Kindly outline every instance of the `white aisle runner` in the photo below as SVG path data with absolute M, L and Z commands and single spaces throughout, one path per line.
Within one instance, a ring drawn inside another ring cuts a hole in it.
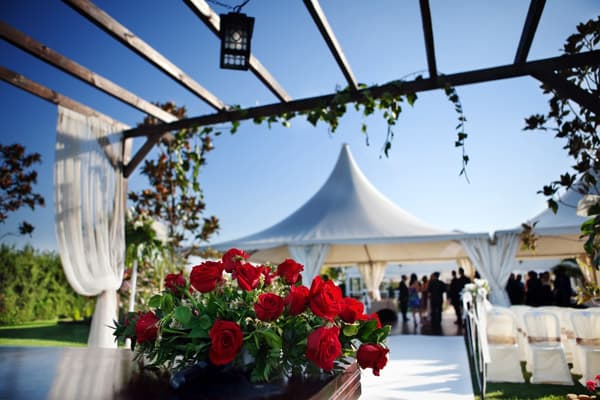
M 463 336 L 396 335 L 388 337 L 388 343 L 390 350 L 388 362 L 386 366 L 380 373 L 379 377 L 373 375 L 370 369 L 362 370 L 361 380 L 362 390 L 361 400 L 405 399 L 410 400 L 417 399 L 440 400 L 474 400 L 466 348 Z

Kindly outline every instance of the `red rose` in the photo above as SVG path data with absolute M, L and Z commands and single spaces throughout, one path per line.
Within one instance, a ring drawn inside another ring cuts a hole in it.
M 259 295 L 258 300 L 254 305 L 254 308 L 257 318 L 263 321 L 271 321 L 275 320 L 282 314 L 284 307 L 284 302 L 282 297 L 273 293 L 264 293 Z
M 211 344 L 209 352 L 209 358 L 212 364 L 217 365 L 224 365 L 234 360 L 238 353 L 242 345 L 243 335 L 241 328 L 236 322 L 221 320 L 216 320 L 209 332 L 209 336 L 211 340 Z
M 248 291 L 256 288 L 260 282 L 261 270 L 248 263 L 246 263 L 236 267 L 235 272 L 238 284 L 243 290 Z
M 308 304 L 309 298 L 309 289 L 305 286 L 292 286 L 288 295 L 286 296 L 285 301 L 286 306 L 288 306 L 290 315 L 297 315 L 303 312 L 306 308 Z
M 357 320 L 365 319 L 363 318 L 364 311 L 364 305 L 359 301 L 350 297 L 346 297 L 342 299 L 341 310 L 339 315 L 342 320 L 347 323 L 353 323 Z
M 339 340 L 339 328 L 335 326 L 329 328 L 323 327 L 318 328 L 309 334 L 307 341 L 306 358 L 313 362 L 319 367 L 326 371 L 331 371 L 333 368 L 335 359 L 339 357 L 342 353 L 341 348 L 341 344 Z
M 291 259 L 286 259 L 285 261 L 278 265 L 277 270 L 277 274 L 285 280 L 289 284 L 293 285 L 301 279 L 301 275 L 300 272 L 304 270 L 304 266 Z
M 380 370 L 384 368 L 387 362 L 387 355 L 389 352 L 389 350 L 378 344 L 361 344 L 361 345 L 357 352 L 357 360 L 360 367 L 364 369 L 369 368 L 373 368 L 373 375 L 379 376 Z
M 331 280 L 323 281 L 321 277 L 317 276 L 313 281 L 310 290 L 310 308 L 313 313 L 318 316 L 329 320 L 333 320 L 333 318 L 339 314 L 342 297 L 341 289 L 337 287 Z
M 249 255 L 242 250 L 237 249 L 233 248 L 227 251 L 222 257 L 222 261 L 226 272 L 232 272 L 246 260 L 249 258 Z
M 593 392 L 595 391 L 597 386 L 595 381 L 592 381 L 590 380 L 586 382 L 586 387 L 588 391 Z
M 136 341 L 139 343 L 147 341 L 152 341 L 156 339 L 158 331 L 158 324 L 159 320 L 153 312 L 149 311 L 141 315 L 137 322 L 135 327 Z
M 265 265 L 261 265 L 263 266 L 259 267 L 261 270 L 261 272 L 264 277 L 264 286 L 268 286 L 271 285 L 272 281 L 275 276 L 270 267 Z
M 221 262 L 209 261 L 205 262 L 193 267 L 190 276 L 190 280 L 191 284 L 197 291 L 205 293 L 214 290 L 216 286 L 222 279 L 223 266 Z
M 186 288 L 186 280 L 182 271 L 178 274 L 168 274 L 165 278 L 165 288 L 171 291 L 174 295 L 179 295 L 181 290 Z

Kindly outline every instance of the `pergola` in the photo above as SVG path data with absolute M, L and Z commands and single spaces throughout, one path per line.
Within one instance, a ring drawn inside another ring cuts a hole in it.
M 220 123 L 279 116 L 360 101 L 367 97 L 378 98 L 442 89 L 448 86 L 458 86 L 526 76 L 531 76 L 564 97 L 600 115 L 600 100 L 560 76 L 558 71 L 568 68 L 600 65 L 600 50 L 529 61 L 528 55 L 545 5 L 545 0 L 531 0 L 518 43 L 516 43 L 513 63 L 443 75 L 438 72 L 434 43 L 434 29 L 428 0 L 419 0 L 420 12 L 426 52 L 428 76 L 406 81 L 401 80 L 360 88 L 353 72 L 318 0 L 303 0 L 305 6 L 344 77 L 348 88 L 342 97 L 338 92 L 293 100 L 285 89 L 254 55 L 250 60 L 250 70 L 277 100 L 270 104 L 252 107 L 234 108 L 229 106 L 129 29 L 89 0 L 62 0 L 88 20 L 210 106 L 214 112 L 179 120 L 171 114 L 86 67 L 48 47 L 44 43 L 5 23 L 0 20 L 0 37 L 4 40 L 65 73 L 162 122 L 160 124 L 123 130 L 121 151 L 131 148 L 133 140 L 140 139 L 144 142 L 132 157 L 124 156 L 117 167 L 124 178 L 128 178 L 163 136 L 172 131 L 197 126 L 207 126 Z M 16 71 L 12 71 L 0 65 L 0 78 L 8 83 L 69 110 L 120 127 L 124 124 L 54 90 L 31 80 Z M 195 14 L 218 39 L 220 35 L 220 17 L 205 0 L 184 0 L 191 13 Z
M 528 56 L 545 4 L 545 0 L 532 0 L 516 47 L 514 61 L 510 64 L 440 76 L 437 69 L 434 45 L 434 33 L 428 0 L 419 0 L 428 66 L 428 78 L 392 82 L 359 89 L 353 72 L 318 0 L 303 0 L 306 7 L 346 80 L 350 93 L 342 97 L 336 93 L 294 100 L 253 54 L 250 60 L 250 70 L 273 94 L 279 101 L 267 105 L 231 110 L 227 105 L 184 72 L 176 65 L 104 11 L 88 0 L 63 0 L 71 7 L 108 34 L 214 108 L 216 112 L 180 120 L 146 100 L 46 46 L 41 42 L 5 23 L 0 21 L 0 35 L 3 39 L 62 71 L 163 122 L 158 125 L 140 127 L 126 131 L 124 135 L 126 139 L 145 138 L 144 144 L 123 168 L 126 177 L 130 175 L 166 132 L 193 126 L 205 126 L 219 123 L 280 115 L 286 113 L 299 112 L 335 104 L 355 102 L 367 95 L 375 98 L 442 89 L 448 85 L 457 86 L 525 76 L 531 76 L 560 94 L 597 113 L 600 111 L 600 100 L 557 75 L 559 69 L 596 65 L 600 64 L 600 51 L 593 51 L 538 60 L 528 60 Z M 51 102 L 69 108 L 85 115 L 92 115 L 109 120 L 113 119 L 52 89 L 39 84 L 14 71 L 0 66 L 0 79 Z M 190 9 L 218 38 L 220 34 L 220 17 L 205 0 L 184 0 Z

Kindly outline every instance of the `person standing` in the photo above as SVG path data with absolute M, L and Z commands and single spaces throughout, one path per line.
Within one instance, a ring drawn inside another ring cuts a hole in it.
M 439 279 L 440 273 L 438 272 L 434 272 L 430 280 L 428 289 L 430 306 L 431 310 L 431 317 L 430 315 L 432 331 L 441 332 L 441 319 L 443 300 L 443 295 L 447 290 L 446 284 Z
M 407 276 L 402 274 L 401 279 L 399 286 L 399 302 L 400 310 L 404 322 L 408 321 L 407 315 L 409 294 L 407 283 Z
M 461 320 L 460 311 L 460 301 L 461 303 L 460 294 L 460 283 L 455 270 L 452 270 L 451 273 L 452 277 L 450 283 L 448 291 L 448 296 L 453 307 L 455 311 L 456 317 L 455 324 L 460 324 L 460 318 Z
M 421 299 L 420 318 L 421 320 L 428 319 L 428 315 L 429 311 L 428 308 L 429 302 L 428 283 L 429 283 L 427 275 L 423 275 L 421 283 Z
M 412 314 L 413 321 L 415 326 L 416 326 L 418 322 L 417 319 L 417 315 L 420 311 L 420 300 L 419 296 L 420 288 L 420 284 L 418 280 L 417 275 L 413 273 L 410 278 L 408 290 L 409 294 L 408 295 L 408 307 Z
M 458 270 L 457 298 L 456 304 L 457 305 L 453 304 L 457 317 L 456 323 L 461 327 L 463 322 L 463 317 L 462 296 L 462 292 L 466 284 L 471 283 L 470 278 L 466 277 L 464 273 L 464 270 L 461 266 Z

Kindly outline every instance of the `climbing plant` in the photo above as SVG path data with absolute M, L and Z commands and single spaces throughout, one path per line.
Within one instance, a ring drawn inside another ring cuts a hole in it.
M 564 148 L 573 160 L 573 172 L 566 172 L 557 179 L 544 186 L 539 192 L 546 196 L 549 208 L 556 212 L 559 206 L 557 195 L 560 190 L 573 187 L 583 194 L 590 193 L 591 189 L 598 189 L 598 174 L 600 170 L 600 137 L 598 131 L 600 116 L 570 99 L 563 96 L 543 83 L 541 87 L 545 94 L 550 94 L 549 109 L 545 114 L 534 114 L 525 119 L 526 125 L 523 130 L 540 130 L 555 134 L 556 138 L 565 140 Z M 577 32 L 568 37 L 562 50 L 566 54 L 574 54 L 597 49 L 600 41 L 600 17 L 577 25 Z M 600 98 L 600 65 L 566 68 L 558 71 L 558 77 L 567 80 L 596 99 Z
M 165 135 L 160 141 L 155 159 L 146 159 L 140 173 L 148 179 L 150 187 L 137 192 L 131 191 L 128 196 L 133 205 L 136 214 L 164 222 L 168 230 L 168 246 L 171 250 L 171 259 L 175 254 L 175 250 L 179 248 L 184 240 L 190 237 L 205 242 L 219 227 L 218 220 L 215 216 L 203 217 L 205 205 L 199 179 L 200 170 L 206 163 L 206 154 L 214 149 L 212 141 L 213 128 L 209 127 L 202 128 L 193 127 Z M 172 101 L 159 105 L 165 110 L 180 118 L 185 117 L 186 112 L 185 107 L 177 107 Z M 157 120 L 151 117 L 145 117 L 143 125 L 157 124 Z

